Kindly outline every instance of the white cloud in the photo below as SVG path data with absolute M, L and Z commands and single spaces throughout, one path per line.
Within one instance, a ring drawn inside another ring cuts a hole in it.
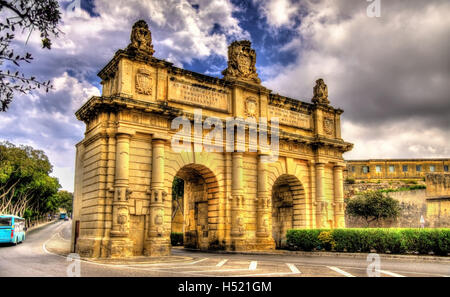
M 275 28 L 286 27 L 292 27 L 295 23 L 294 18 L 298 13 L 300 8 L 298 4 L 294 4 L 291 0 L 252 0 L 255 4 L 259 5 L 259 11 L 265 16 L 267 23 L 271 26 Z
M 0 138 L 16 144 L 30 145 L 36 149 L 40 149 L 45 152 L 54 167 L 53 175 L 58 177 L 63 188 L 72 191 L 73 187 L 73 175 L 75 151 L 75 144 L 82 139 L 84 125 L 75 119 L 74 113 L 89 97 L 100 94 L 98 89 L 85 81 L 79 81 L 65 73 L 53 80 L 54 90 L 47 94 L 42 91 L 35 92 L 30 95 L 17 96 L 9 111 L 1 115 L 0 128 Z
M 282 48 L 286 51 L 296 51 L 298 56 L 296 61 L 276 71 L 274 75 L 264 82 L 272 90 L 309 102 L 312 96 L 312 89 L 317 78 L 323 77 L 328 85 L 331 104 L 344 109 L 343 124 L 343 139 L 356 143 L 353 152 L 346 154 L 345 158 L 435 157 L 450 156 L 448 146 L 450 119 L 450 102 L 447 97 L 450 92 L 450 62 L 448 54 L 450 50 L 449 34 L 450 28 L 450 19 L 446 17 L 450 12 L 450 3 L 446 1 L 422 1 L 408 0 L 382 1 L 382 18 L 370 18 L 365 14 L 368 3 L 364 1 L 348 0 L 341 1 L 323 0 L 321 1 L 304 1 L 307 13 L 297 28 L 298 35 Z
M 99 95 L 97 73 L 113 56 L 115 51 L 128 45 L 132 26 L 135 21 L 142 19 L 147 21 L 152 34 L 156 57 L 171 61 L 180 67 L 184 63 L 191 63 L 194 58 L 206 59 L 212 56 L 227 57 L 228 39 L 250 38 L 250 34 L 239 26 L 239 21 L 232 15 L 236 8 L 227 0 L 210 1 L 206 0 L 191 1 L 183 0 L 160 1 L 118 0 L 96 0 L 94 3 L 96 16 L 92 17 L 84 9 L 73 12 L 62 10 L 61 35 L 52 39 L 52 47 L 50 51 L 41 49 L 41 41 L 38 33 L 34 32 L 26 45 L 27 33 L 17 36 L 16 44 L 21 47 L 20 50 L 31 52 L 35 58 L 31 64 L 22 66 L 22 70 L 27 74 L 35 76 L 41 80 L 51 80 L 55 89 L 47 94 L 39 92 L 25 96 L 17 95 L 7 113 L 1 115 L 0 128 L 0 138 L 18 144 L 26 144 L 45 151 L 54 166 L 54 174 L 59 178 L 63 188 L 73 191 L 75 144 L 83 138 L 84 124 L 75 118 L 74 113 L 91 95 Z M 59 3 L 66 4 L 73 1 L 66 0 Z M 210 71 L 218 71 L 213 67 Z
M 450 155 L 450 148 L 447 141 L 450 137 L 450 131 L 444 131 L 438 128 L 430 128 L 419 121 L 411 120 L 408 121 L 383 125 L 364 126 L 353 123 L 349 121 L 343 121 L 342 128 L 343 136 L 345 140 L 355 144 L 354 149 L 344 155 L 345 159 L 391 158 L 448 158 Z

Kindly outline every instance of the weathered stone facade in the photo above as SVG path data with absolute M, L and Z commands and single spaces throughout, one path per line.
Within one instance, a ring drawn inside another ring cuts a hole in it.
M 427 221 L 431 227 L 450 227 L 450 174 L 427 174 L 426 178 L 426 182 L 427 190 L 426 188 L 427 216 Z
M 170 242 L 172 203 L 172 184 L 175 176 L 184 179 L 184 245 L 202 249 L 254 250 L 272 249 L 283 241 L 286 228 L 344 227 L 343 174 L 344 164 L 342 154 L 351 149 L 352 145 L 341 140 L 340 117 L 343 111 L 330 106 L 325 98 L 322 84 L 319 92 L 314 91 L 315 103 L 308 103 L 273 94 L 260 83 L 255 66 L 256 55 L 249 41 L 234 42 L 230 47 L 228 67 L 222 80 L 175 67 L 170 63 L 154 57 L 150 33 L 145 22 L 139 22 L 133 29 L 130 47 L 117 51 L 114 57 L 99 74 L 103 84 L 102 97 L 91 97 L 76 113 L 77 118 L 86 124 L 85 137 L 77 146 L 74 203 L 73 250 L 87 257 L 122 257 L 136 255 L 158 256 L 170 254 Z M 218 117 L 222 123 L 227 117 L 254 119 L 268 118 L 269 138 L 274 136 L 272 118 L 279 117 L 279 157 L 269 162 L 265 160 L 275 153 L 248 141 L 250 129 L 246 129 L 245 150 L 228 152 L 222 139 L 215 139 L 214 145 L 223 151 L 207 152 L 194 128 L 193 143 L 187 145 L 187 150 L 178 152 L 173 149 L 173 140 L 180 127 L 172 128 L 173 120 L 180 116 L 194 123 L 198 108 L 203 112 L 198 121 L 205 127 L 206 117 Z
M 450 159 L 384 159 L 362 160 L 346 160 L 346 168 L 344 172 L 345 178 L 354 179 L 357 181 L 365 181 L 370 180 L 377 181 L 403 179 L 409 179 L 424 180 L 426 175 L 429 173 L 444 173 L 449 172 L 450 164 Z
M 450 174 L 438 173 L 427 174 L 423 183 L 426 187 L 426 189 L 393 192 L 389 192 L 388 195 L 400 203 L 401 213 L 397 219 L 383 219 L 378 222 L 372 222 L 369 227 L 382 227 L 386 228 L 390 227 L 405 228 L 418 228 L 422 226 L 421 217 L 425 220 L 424 227 L 450 227 Z M 398 182 L 344 184 L 345 198 L 352 198 L 358 193 L 390 189 L 394 190 L 403 187 L 412 185 Z M 363 219 L 352 217 L 346 214 L 346 227 L 366 227 L 366 223 Z

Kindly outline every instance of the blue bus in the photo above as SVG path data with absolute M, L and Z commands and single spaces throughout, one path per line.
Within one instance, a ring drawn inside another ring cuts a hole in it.
M 20 242 L 23 242 L 25 239 L 25 233 L 26 229 L 25 224 L 25 219 L 17 216 L 11 215 L 0 215 L 0 243 L 11 243 L 15 245 Z

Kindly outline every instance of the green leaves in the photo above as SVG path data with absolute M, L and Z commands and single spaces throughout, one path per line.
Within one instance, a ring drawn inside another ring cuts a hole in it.
M 346 212 L 351 216 L 361 217 L 365 219 L 368 227 L 371 221 L 378 221 L 381 219 L 392 218 L 394 219 L 398 217 L 400 213 L 400 209 L 399 202 L 383 193 L 375 191 L 376 192 L 367 192 L 356 197 L 351 199 L 347 200 Z
M 52 44 L 50 38 L 53 34 L 56 38 L 60 32 L 57 26 L 61 18 L 59 10 L 59 5 L 57 0 L 0 0 L 0 15 L 5 16 L 6 22 L 0 19 L 0 66 L 5 67 L 0 69 L 0 111 L 6 111 L 13 99 L 15 93 L 21 93 L 26 94 L 36 89 L 42 89 L 48 92 L 53 86 L 48 82 L 40 82 L 34 77 L 29 78 L 15 69 L 11 72 L 9 69 L 14 68 L 18 68 L 22 62 L 31 63 L 32 57 L 30 53 L 20 54 L 16 54 L 15 49 L 11 46 L 15 36 L 12 32 L 23 31 L 30 31 L 27 40 L 34 30 L 39 30 L 43 48 L 51 49 Z
M 60 205 L 62 200 L 66 201 L 66 198 L 62 199 L 56 195 L 60 185 L 57 178 L 51 177 L 52 166 L 44 152 L 40 150 L 36 150 L 29 146 L 16 146 L 8 142 L 0 143 L 0 212 L 4 212 L 22 215 L 28 213 L 36 214 L 37 215 L 53 211 Z
M 380 228 L 363 229 L 357 228 L 350 228 L 348 229 L 333 229 L 329 230 L 319 229 L 298 229 L 288 230 L 286 237 L 288 245 L 291 249 L 307 251 L 318 250 L 328 250 L 340 252 L 368 252 L 375 251 L 378 253 L 402 254 L 407 253 L 412 254 L 416 253 L 421 254 L 427 254 L 432 253 L 436 255 L 446 256 L 450 251 L 450 228 L 434 229 L 408 229 L 410 228 L 398 229 L 392 228 L 388 229 Z

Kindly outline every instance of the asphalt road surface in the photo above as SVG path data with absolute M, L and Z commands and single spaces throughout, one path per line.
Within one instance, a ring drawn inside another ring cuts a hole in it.
M 370 263 L 363 258 L 285 255 L 250 255 L 209 253 L 195 252 L 174 248 L 173 256 L 187 257 L 183 261 L 148 264 L 129 264 L 123 265 L 95 263 L 84 261 L 70 261 L 65 257 L 51 253 L 45 246 L 54 236 L 59 236 L 63 240 L 69 240 L 71 222 L 60 221 L 32 231 L 28 232 L 26 241 L 16 246 L 0 245 L 0 276 L 70 276 L 74 274 L 84 276 L 174 276 L 179 277 L 202 276 L 212 277 L 217 276 L 244 277 L 250 276 L 297 277 L 319 276 L 324 277 L 367 277 L 367 268 Z M 450 262 L 434 262 L 421 260 L 385 259 L 381 258 L 380 265 L 376 273 L 383 277 L 435 277 L 450 276 Z M 79 269 L 74 267 L 75 264 L 79 265 Z

